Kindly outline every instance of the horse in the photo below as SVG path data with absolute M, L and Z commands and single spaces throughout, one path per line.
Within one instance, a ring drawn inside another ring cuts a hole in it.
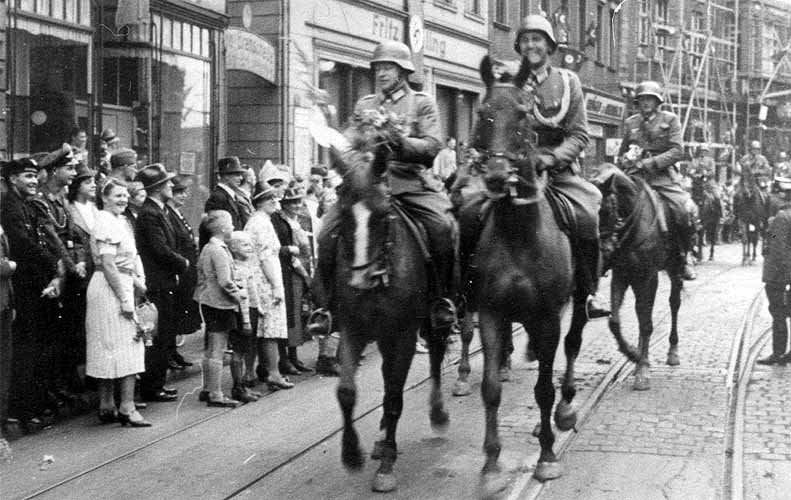
M 706 242 L 710 247 L 708 260 L 713 261 L 719 231 L 724 215 L 723 204 L 718 194 L 714 190 L 707 189 L 706 184 L 707 180 L 702 176 L 693 178 L 692 195 L 693 200 L 699 208 L 699 219 L 700 223 L 696 236 L 696 257 L 699 262 L 703 259 L 703 246 Z
M 680 364 L 678 353 L 678 313 L 681 303 L 681 291 L 683 286 L 682 271 L 683 263 L 672 257 L 666 245 L 663 223 L 663 207 L 657 195 L 641 177 L 628 175 L 612 164 L 604 164 L 592 182 L 602 191 L 603 200 L 600 212 L 600 230 L 606 266 L 612 268 L 611 289 L 611 315 L 608 326 L 622 352 L 636 365 L 633 390 L 646 390 L 650 388 L 649 367 L 649 344 L 653 329 L 652 314 L 658 286 L 658 274 L 661 269 L 667 271 L 671 281 L 670 297 L 671 321 L 670 344 L 666 364 L 673 366 Z M 624 338 L 621 329 L 620 309 L 629 286 L 633 290 L 639 327 L 639 342 L 637 350 Z
M 740 231 L 743 254 L 742 266 L 756 263 L 758 240 L 764 241 L 768 218 L 767 196 L 756 186 L 753 190 L 743 187 L 734 194 L 733 211 Z
M 559 429 L 564 431 L 575 427 L 577 415 L 572 403 L 575 394 L 574 365 L 580 349 L 583 328 L 587 321 L 585 310 L 585 294 L 575 291 L 575 268 L 570 239 L 557 220 L 550 203 L 545 172 L 541 177 L 533 166 L 536 133 L 528 126 L 526 119 L 534 103 L 532 94 L 515 85 L 515 80 L 525 76 L 528 69 L 524 63 L 515 77 L 511 73 L 495 70 L 495 63 L 486 55 L 478 68 L 487 93 L 480 106 L 472 142 L 482 155 L 487 201 L 469 202 L 463 210 L 482 211 L 474 245 L 475 264 L 478 270 L 473 290 L 479 313 L 479 326 L 484 358 L 484 368 L 481 392 L 486 414 L 484 448 L 486 456 L 479 483 L 484 498 L 498 495 L 507 484 L 498 464 L 501 447 L 497 426 L 502 387 L 498 374 L 502 355 L 502 347 L 511 335 L 511 322 L 520 322 L 528 334 L 539 363 L 534 395 L 540 409 L 540 455 L 533 476 L 540 481 L 558 478 L 563 472 L 553 448 L 555 439 L 550 422 L 556 393 L 553 383 L 554 358 L 561 334 L 561 314 L 573 295 L 573 315 L 570 329 L 565 339 L 566 368 L 561 385 L 562 398 L 555 411 L 554 420 Z
M 338 200 L 341 220 L 333 275 L 336 293 L 337 316 L 335 320 L 340 328 L 341 371 L 336 393 L 343 416 L 341 461 L 349 471 L 360 471 L 365 463 L 358 434 L 354 427 L 353 416 L 357 392 L 355 373 L 363 350 L 369 341 L 376 341 L 381 354 L 384 385 L 383 414 L 380 423 L 380 439 L 374 443 L 372 458 L 381 460 L 372 482 L 372 491 L 387 492 L 398 487 L 394 467 L 397 456 L 396 429 L 402 412 L 404 387 L 414 354 L 418 331 L 430 332 L 429 309 L 427 297 L 430 284 L 426 267 L 427 257 L 422 229 L 406 214 L 396 199 L 390 196 L 385 183 L 387 144 L 392 142 L 391 118 L 379 116 L 371 119 L 357 119 L 343 132 L 348 144 L 332 144 L 332 166 L 343 178 Z M 446 348 L 446 337 L 426 333 L 429 351 L 431 384 L 430 403 L 430 423 L 435 432 L 444 432 L 449 424 L 449 416 L 444 406 L 441 388 L 441 367 Z

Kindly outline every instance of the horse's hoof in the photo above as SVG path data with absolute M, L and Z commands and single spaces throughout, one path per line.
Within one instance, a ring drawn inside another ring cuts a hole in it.
M 666 364 L 670 366 L 676 366 L 680 365 L 680 359 L 678 355 L 677 348 L 671 347 L 668 352 Z
M 506 367 L 504 367 L 499 369 L 498 373 L 498 377 L 500 382 L 507 382 L 511 380 L 511 372 L 510 368 Z
M 433 431 L 439 433 L 444 433 L 448 430 L 450 419 L 448 413 L 443 407 L 439 406 L 432 408 L 430 414 L 430 418 L 431 426 Z
M 502 498 L 508 487 L 509 483 L 509 477 L 498 470 L 496 471 L 482 473 L 479 484 L 480 494 L 480 498 L 483 500 L 493 500 Z
M 534 427 L 531 434 L 535 437 L 537 438 L 540 436 L 541 428 L 541 424 L 539 423 L 537 423 Z
M 371 487 L 373 492 L 380 492 L 384 493 L 394 491 L 397 486 L 397 481 L 394 473 L 387 473 L 377 472 L 374 476 Z
M 568 403 L 564 400 L 561 400 L 556 407 L 554 418 L 555 423 L 558 429 L 562 431 L 568 431 L 575 427 L 577 420 L 577 413 L 572 404 Z
M 638 391 L 646 391 L 650 389 L 650 380 L 648 374 L 640 370 L 635 373 L 635 382 L 634 380 L 633 390 Z
M 342 462 L 346 469 L 350 471 L 358 471 L 363 468 L 365 459 L 359 444 L 359 439 L 355 431 L 351 431 L 351 433 L 344 433 L 342 441 Z
M 456 381 L 453 388 L 452 392 L 453 396 L 459 396 L 457 397 L 467 396 L 471 394 L 471 387 L 469 383 L 465 381 Z
M 562 476 L 562 467 L 558 461 L 553 462 L 538 462 L 533 475 L 537 480 L 542 482 L 558 478 Z

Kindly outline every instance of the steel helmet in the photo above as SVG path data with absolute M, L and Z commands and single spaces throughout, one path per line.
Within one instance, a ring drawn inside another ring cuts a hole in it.
M 760 141 L 754 140 L 750 142 L 750 149 L 761 149 L 761 143 L 759 142 Z
M 654 81 L 646 81 L 639 83 L 636 89 L 636 97 L 638 98 L 641 96 L 648 95 L 656 97 L 660 103 L 664 103 L 662 88 L 660 84 Z
M 415 68 L 411 58 L 411 50 L 403 43 L 392 40 L 387 40 L 379 43 L 374 50 L 372 59 L 370 65 L 373 70 L 374 63 L 385 62 L 394 63 L 404 70 L 410 73 L 414 72 Z
M 517 32 L 514 44 L 514 50 L 518 53 L 522 54 L 519 49 L 519 41 L 522 35 L 529 31 L 535 31 L 543 33 L 552 47 L 553 52 L 557 47 L 557 43 L 555 38 L 553 29 L 549 20 L 545 16 L 534 14 L 524 17 Z

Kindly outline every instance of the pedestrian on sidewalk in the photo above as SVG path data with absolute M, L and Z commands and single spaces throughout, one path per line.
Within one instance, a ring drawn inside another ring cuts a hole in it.
M 251 268 L 251 258 L 253 251 L 251 236 L 245 231 L 235 231 L 231 234 L 228 245 L 233 257 L 233 273 L 235 281 L 244 299 L 241 302 L 237 319 L 237 328 L 230 330 L 229 341 L 232 350 L 231 371 L 233 383 L 232 398 L 243 403 L 256 402 L 262 394 L 248 389 L 244 381 L 245 369 L 245 361 L 249 354 L 255 352 L 256 333 L 258 321 L 258 301 L 256 287 Z
M 271 216 L 280 209 L 277 189 L 266 181 L 257 186 L 252 198 L 255 211 L 245 227 L 245 231 L 251 235 L 253 246 L 253 264 L 252 268 L 258 301 L 258 327 L 256 332 L 259 355 L 259 366 L 265 366 L 259 371 L 266 374 L 264 380 L 271 390 L 294 388 L 294 384 L 281 374 L 279 367 L 279 354 L 278 343 L 288 339 L 287 315 L 282 270 L 279 256 L 280 242 L 271 221 Z M 248 364 L 246 369 L 250 370 L 252 365 Z
M 768 302 L 769 311 L 772 316 L 773 344 L 772 354 L 755 362 L 765 365 L 785 364 L 791 361 L 791 352 L 787 352 L 788 330 L 786 319 L 791 317 L 791 179 L 785 178 L 775 178 L 775 182 L 778 188 L 783 194 L 783 199 L 778 214 L 770 220 L 764 250 L 763 279 Z
M 137 412 L 134 400 L 135 376 L 145 370 L 144 344 L 138 334 L 135 319 L 135 297 L 146 293 L 145 273 L 136 248 L 134 234 L 123 216 L 128 200 L 127 186 L 118 180 L 109 179 L 102 188 L 103 210 L 97 214 L 91 239 L 91 249 L 96 270 L 91 277 L 86 294 L 86 375 L 98 379 L 100 400 L 99 419 L 103 424 L 118 421 L 125 425 L 129 424 L 133 427 L 147 427 L 152 425 Z M 114 393 L 116 382 L 120 382 L 120 406 L 116 408 Z
M 209 212 L 204 222 L 204 226 L 210 238 L 201 251 L 198 262 L 198 280 L 194 298 L 199 304 L 202 316 L 204 320 L 207 339 L 207 347 L 202 361 L 203 389 L 199 396 L 199 400 L 206 400 L 209 407 L 237 407 L 241 402 L 226 397 L 222 390 L 223 355 L 228 342 L 229 332 L 243 325 L 238 325 L 237 312 L 246 298 L 237 284 L 233 274 L 233 258 L 226 243 L 234 228 L 230 212 L 222 210 L 214 210 Z

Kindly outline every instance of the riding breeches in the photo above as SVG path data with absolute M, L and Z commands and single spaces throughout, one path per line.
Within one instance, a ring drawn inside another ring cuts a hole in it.
M 651 186 L 660 196 L 664 204 L 671 244 L 677 252 L 682 257 L 691 249 L 693 237 L 695 233 L 698 213 L 697 207 L 687 192 L 677 184 L 667 184 L 663 183 Z
M 599 211 L 602 199 L 601 192 L 594 185 L 567 168 L 552 174 L 551 185 L 555 190 L 563 194 L 569 201 L 575 213 L 576 219 L 575 238 L 582 240 L 593 240 L 599 238 Z

